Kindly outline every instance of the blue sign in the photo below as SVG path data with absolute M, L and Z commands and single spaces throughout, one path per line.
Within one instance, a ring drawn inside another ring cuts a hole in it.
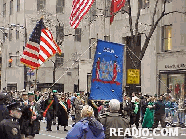
M 96 51 L 95 53 L 93 66 L 92 73 L 91 85 L 90 94 L 90 99 L 95 100 L 107 100 L 116 99 L 122 102 L 122 95 L 123 91 L 122 91 L 123 71 L 123 65 L 124 45 L 115 43 L 98 40 Z

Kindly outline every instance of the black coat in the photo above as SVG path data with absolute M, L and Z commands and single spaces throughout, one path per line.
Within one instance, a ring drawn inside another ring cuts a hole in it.
M 4 119 L 8 117 L 9 116 L 9 112 L 6 106 L 3 102 L 4 101 L 0 101 L 0 122 Z
M 20 125 L 21 133 L 22 134 L 32 135 L 39 134 L 40 128 L 40 124 L 39 119 L 41 119 L 41 115 L 40 113 L 41 111 L 39 105 L 35 105 L 36 107 L 37 113 L 38 111 L 38 115 L 36 119 L 37 120 L 31 121 L 32 113 L 30 110 L 30 105 L 29 105 L 24 107 L 20 121 Z
M 4 120 L 0 122 L 0 136 L 1 136 L 0 138 L 3 139 L 21 139 L 21 133 L 19 127 L 19 123 L 15 121 L 13 121 L 13 118 L 9 117 L 8 119 L 4 119 Z
M 58 125 L 64 126 L 68 126 L 68 114 L 61 104 L 58 103 L 58 109 L 57 113 L 58 121 Z M 67 106 L 67 105 L 65 102 L 66 106 Z

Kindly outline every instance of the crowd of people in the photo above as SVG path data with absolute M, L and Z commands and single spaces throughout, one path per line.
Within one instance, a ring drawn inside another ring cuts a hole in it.
M 161 123 L 161 127 L 164 128 L 167 126 L 178 126 L 185 127 L 185 106 L 184 99 L 179 99 L 179 101 L 173 98 L 170 94 L 166 94 L 158 96 L 143 95 L 140 93 L 133 93 L 131 98 L 126 95 L 123 96 L 123 102 L 119 102 L 118 100 L 114 99 L 108 101 L 104 100 L 89 100 L 89 93 L 84 94 L 74 93 L 58 93 L 56 89 L 49 93 L 42 93 L 37 91 L 33 92 L 27 92 L 24 90 L 16 94 L 11 92 L 5 93 L 0 93 L 0 132 L 4 139 L 33 139 L 37 133 L 39 135 L 40 128 L 40 124 L 41 120 L 46 121 L 46 131 L 52 131 L 52 125 L 58 124 L 56 130 L 60 130 L 60 127 L 63 126 L 63 130 L 67 132 L 66 139 L 84 138 L 113 139 L 111 138 L 118 139 L 122 138 L 121 136 L 115 137 L 116 136 L 110 137 L 110 128 L 121 128 L 125 130 L 127 128 L 131 128 L 134 124 L 137 129 L 140 125 L 140 123 L 142 128 L 146 128 L 153 129 L 158 127 L 159 122 Z M 71 115 L 72 120 L 74 123 L 72 127 L 69 131 L 65 128 L 68 126 L 68 120 Z

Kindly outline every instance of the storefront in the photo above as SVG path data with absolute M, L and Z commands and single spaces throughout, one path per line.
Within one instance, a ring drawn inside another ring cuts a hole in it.
M 186 74 L 186 70 L 175 70 L 173 71 L 169 70 L 165 70 L 163 71 L 159 71 L 159 79 L 160 77 L 159 86 L 160 86 L 159 89 L 159 94 L 170 93 L 174 98 L 179 99 L 180 97 L 184 98 L 186 94 L 185 92 L 186 88 L 185 83 L 186 85 L 186 79 L 185 81 Z
M 185 98 L 186 96 L 186 53 L 184 52 L 173 52 L 175 53 L 159 54 L 158 57 L 158 75 L 160 75 L 156 77 L 158 77 L 158 93 L 161 94 L 169 93 L 170 94 L 175 98 L 178 100 L 180 98 Z

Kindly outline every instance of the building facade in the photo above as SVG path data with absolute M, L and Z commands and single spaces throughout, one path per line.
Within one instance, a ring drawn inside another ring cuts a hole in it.
M 93 62 L 97 39 L 125 44 L 125 48 L 127 48 L 126 38 L 131 36 L 129 25 L 129 18 L 125 11 L 129 10 L 127 4 L 117 13 L 112 24 L 110 26 L 110 10 L 111 0 L 95 0 L 90 10 L 85 16 L 76 30 L 72 29 L 69 24 L 69 20 L 72 4 L 72 0 L 31 0 L 0 0 L 1 6 L 1 13 L 0 25 L 8 35 L 5 40 L 2 46 L 2 67 L 1 88 L 8 87 L 11 89 L 15 88 L 18 90 L 25 88 L 29 89 L 32 85 L 36 77 L 36 73 L 30 73 L 29 69 L 24 67 L 19 61 L 25 45 L 37 21 L 43 16 L 45 24 L 51 31 L 62 51 L 62 56 L 54 56 L 40 67 L 37 72 L 37 87 L 42 91 L 46 91 L 56 81 L 55 87 L 62 92 L 90 91 L 90 85 L 92 65 Z M 135 91 L 153 95 L 171 92 L 174 97 L 185 96 L 185 70 L 186 66 L 185 59 L 185 54 L 186 44 L 185 37 L 186 31 L 184 27 L 186 23 L 186 19 L 184 14 L 174 13 L 163 17 L 158 24 L 158 25 L 152 36 L 140 66 L 141 76 L 140 84 L 137 85 L 138 87 Z M 154 11 L 155 0 L 140 0 L 141 12 L 139 20 L 139 30 L 140 36 L 138 42 L 139 43 L 138 48 L 142 49 L 146 36 L 150 29 L 152 22 L 152 14 Z M 186 5 L 186 0 L 168 0 L 166 4 L 166 12 L 178 10 L 184 12 L 185 12 L 184 6 Z M 127 91 L 128 85 L 126 81 L 127 79 L 127 68 L 128 70 L 127 62 L 130 58 L 131 53 L 125 49 L 125 59 L 123 73 L 123 88 Z M 136 0 L 130 0 L 131 2 L 133 24 L 134 24 L 139 6 Z M 158 7 L 155 19 L 159 17 L 162 11 L 163 1 L 159 1 L 157 7 Z M 12 63 L 10 68 L 8 60 L 12 57 Z

